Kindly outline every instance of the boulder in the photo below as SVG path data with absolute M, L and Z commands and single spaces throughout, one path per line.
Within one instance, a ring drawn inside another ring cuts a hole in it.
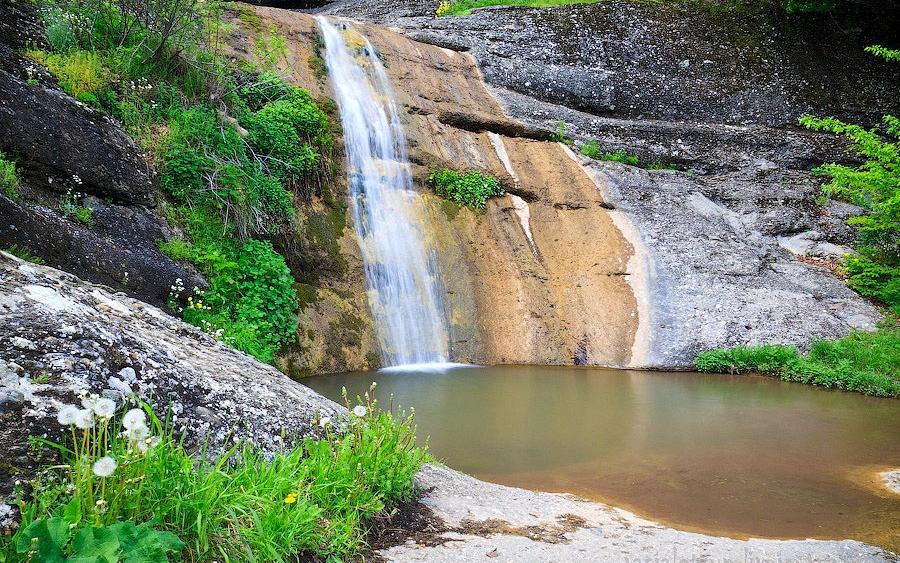
M 88 194 L 125 204 L 152 204 L 154 191 L 151 169 L 138 148 L 117 123 L 99 111 L 89 108 L 60 91 L 33 86 L 7 72 L 0 70 L 0 150 L 18 159 L 21 171 L 28 183 L 61 193 L 69 190 Z
M 342 408 L 274 369 L 149 305 L 49 267 L 28 263 L 0 252 L 0 451 L 4 452 L 0 472 L 0 499 L 11 492 L 15 479 L 25 479 L 39 464 L 27 437 L 31 436 L 59 439 L 61 429 L 55 419 L 59 406 L 77 401 L 80 393 L 87 392 L 111 397 L 121 405 L 131 395 L 150 402 L 159 414 L 170 410 L 192 446 L 208 441 L 214 450 L 232 439 L 246 439 L 268 452 L 283 448 L 311 431 L 316 413 L 337 417 Z

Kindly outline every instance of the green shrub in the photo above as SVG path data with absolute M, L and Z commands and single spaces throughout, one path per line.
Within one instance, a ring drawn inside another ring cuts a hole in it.
M 18 200 L 20 196 L 20 176 L 14 161 L 8 159 L 4 153 L 0 151 L 0 189 L 6 197 L 14 201 Z
M 294 448 L 271 456 L 240 443 L 210 463 L 202 451 L 196 460 L 172 430 L 172 424 L 159 420 L 148 408 L 131 410 L 120 419 L 112 414 L 116 404 L 95 395 L 85 398 L 85 410 L 69 404 L 60 410 L 60 422 L 71 429 L 71 439 L 65 444 L 42 443 L 60 451 L 64 464 L 45 468 L 33 485 L 29 502 L 19 488 L 22 525 L 13 537 L 0 537 L 0 560 L 64 561 L 63 557 L 83 556 L 85 561 L 167 561 L 167 553 L 173 553 L 179 560 L 286 561 L 302 556 L 325 559 L 354 557 L 363 549 L 371 520 L 412 496 L 414 476 L 425 460 L 426 452 L 416 446 L 412 418 L 381 411 L 373 399 L 355 407 L 340 425 L 347 429 L 342 433 L 333 430 L 339 421 L 313 421 L 320 429 Z
M 865 163 L 856 167 L 830 163 L 817 168 L 813 171 L 830 179 L 822 188 L 825 196 L 844 199 L 865 209 L 867 215 L 851 218 L 848 222 L 856 227 L 858 238 L 855 249 L 859 255 L 846 261 L 850 285 L 862 294 L 880 299 L 900 312 L 900 198 L 900 119 L 885 115 L 882 127 L 870 130 L 832 118 L 818 118 L 806 116 L 801 119 L 802 124 L 812 129 L 842 134 L 850 139 L 854 148 L 867 159 Z
M 831 11 L 835 8 L 835 0 L 784 0 L 784 8 L 789 13 L 823 13 Z
M 814 341 L 808 354 L 802 356 L 793 346 L 765 345 L 752 347 L 740 346 L 728 349 L 719 349 L 701 353 L 694 359 L 698 370 L 706 372 L 737 373 L 755 372 L 777 376 L 788 381 L 797 381 L 826 387 L 856 391 L 871 395 L 894 397 L 900 395 L 900 331 L 895 320 L 889 318 L 877 332 L 854 332 L 845 338 L 833 341 Z
M 65 194 L 59 198 L 59 208 L 63 215 L 73 218 L 89 228 L 93 228 L 93 209 L 80 204 L 81 194 L 74 193 L 69 189 Z
M 446 168 L 434 172 L 429 176 L 429 180 L 433 186 L 436 193 L 453 201 L 458 204 L 480 209 L 484 208 L 489 198 L 499 196 L 505 193 L 498 179 L 476 170 L 462 173 Z

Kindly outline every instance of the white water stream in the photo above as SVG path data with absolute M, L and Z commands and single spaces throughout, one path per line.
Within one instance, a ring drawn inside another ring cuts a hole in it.
M 368 289 L 368 300 L 376 324 L 384 364 L 388 366 L 446 362 L 448 358 L 447 324 L 439 268 L 426 247 L 422 230 L 422 200 L 412 188 L 404 131 L 399 119 L 393 92 L 384 67 L 371 43 L 347 23 L 330 21 L 320 15 L 317 19 L 324 38 L 326 64 L 342 120 L 353 221 L 360 242 Z

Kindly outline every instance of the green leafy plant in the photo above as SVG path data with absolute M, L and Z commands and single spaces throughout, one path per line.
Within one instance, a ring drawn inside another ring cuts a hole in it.
M 591 159 L 605 161 L 612 161 L 653 170 L 664 170 L 677 169 L 674 165 L 664 163 L 660 161 L 642 162 L 637 156 L 629 154 L 623 150 L 612 152 L 605 152 L 600 149 L 599 143 L 595 140 L 591 140 L 580 146 L 580 152 Z
M 20 196 L 20 176 L 15 162 L 10 159 L 0 150 L 0 189 L 6 197 L 14 201 L 18 200 Z
M 475 170 L 463 173 L 447 168 L 443 168 L 432 173 L 429 177 L 429 181 L 433 186 L 436 193 L 453 201 L 458 204 L 480 209 L 485 208 L 488 198 L 500 196 L 505 193 L 502 186 L 497 178 Z
M 858 167 L 831 163 L 816 168 L 813 172 L 828 177 L 830 181 L 822 187 L 825 196 L 844 199 L 865 209 L 868 214 L 848 220 L 857 229 L 858 239 L 855 249 L 858 254 L 845 262 L 849 276 L 848 283 L 860 293 L 877 298 L 900 311 L 900 118 L 885 116 L 881 129 L 868 130 L 858 125 L 848 124 L 834 118 L 819 118 L 804 116 L 800 122 L 809 128 L 843 134 L 852 141 L 852 146 L 868 160 Z
M 890 62 L 900 62 L 900 49 L 891 49 L 878 45 L 872 45 L 865 48 L 865 51 Z
M 109 88 L 112 77 L 112 73 L 104 64 L 100 54 L 93 51 L 76 50 L 59 53 L 52 53 L 33 49 L 26 51 L 26 56 L 46 67 L 58 80 L 63 90 L 80 101 L 94 105 L 99 104 L 99 97 Z
M 559 121 L 557 127 L 556 131 L 552 133 L 550 137 L 552 141 L 562 143 L 569 145 L 575 144 L 571 138 L 567 136 L 567 124 L 563 121 Z
M 836 4 L 835 0 L 784 0 L 784 8 L 789 13 L 823 13 L 828 12 L 834 9 Z
M 66 216 L 71 217 L 80 222 L 89 228 L 93 228 L 93 209 L 79 204 L 80 194 L 74 193 L 69 189 L 65 194 L 59 198 L 59 210 Z

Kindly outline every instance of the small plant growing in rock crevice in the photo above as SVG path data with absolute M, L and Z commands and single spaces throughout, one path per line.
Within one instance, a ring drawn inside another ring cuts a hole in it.
M 20 175 L 17 169 L 15 162 L 11 160 L 2 152 L 0 152 L 0 189 L 6 197 L 16 202 L 20 197 Z
M 464 205 L 478 209 L 483 209 L 488 199 L 502 195 L 506 192 L 497 178 L 475 170 L 463 173 L 447 168 L 443 168 L 432 173 L 429 177 L 429 181 L 437 194 L 447 198 L 460 205 Z
M 93 209 L 82 205 L 79 202 L 82 195 L 78 193 L 74 193 L 70 189 L 59 199 L 59 209 L 65 216 L 73 218 L 84 225 L 89 228 L 93 228 Z M 73 177 L 78 185 L 82 183 L 80 179 L 77 175 Z

